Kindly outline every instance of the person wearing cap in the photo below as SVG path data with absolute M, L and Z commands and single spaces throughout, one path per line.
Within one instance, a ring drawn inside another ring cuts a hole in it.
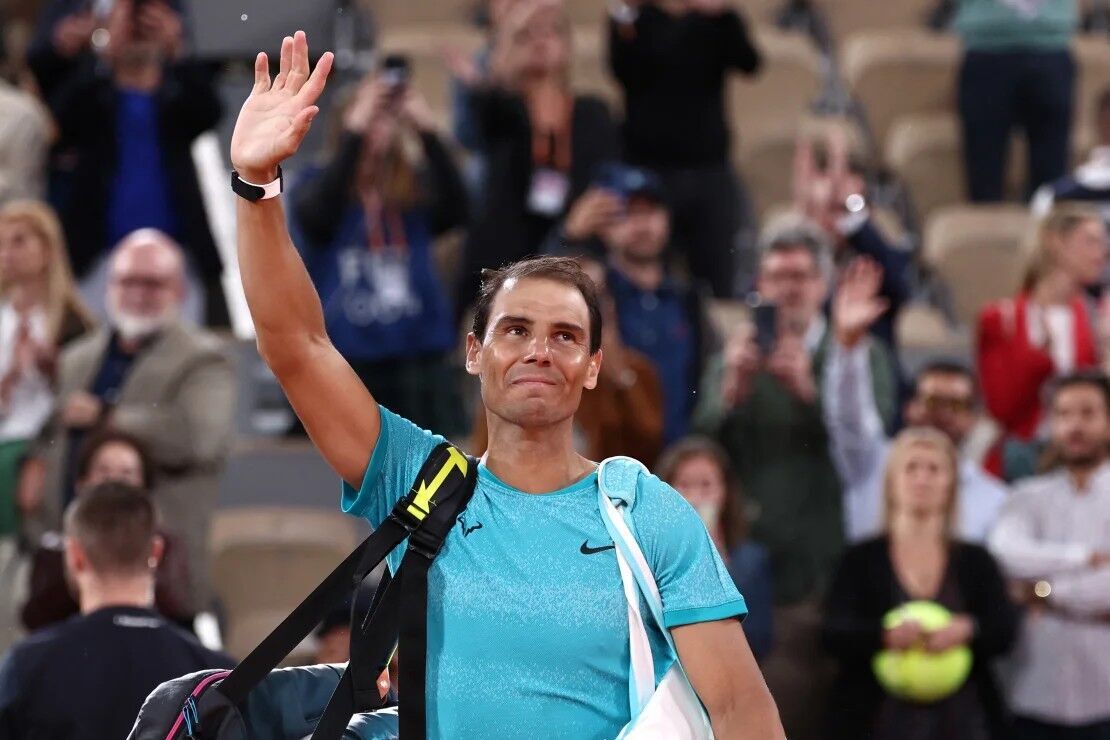
M 686 436 L 696 397 L 695 392 L 707 360 L 718 348 L 719 340 L 709 321 L 706 305 L 707 291 L 669 273 L 665 258 L 670 243 L 671 215 L 662 179 L 651 170 L 614 163 L 601 167 L 592 185 L 574 204 L 553 238 L 571 253 L 605 254 L 608 264 L 607 284 L 614 300 L 621 339 L 628 346 L 650 358 L 662 383 L 664 406 L 664 442 L 668 444 Z

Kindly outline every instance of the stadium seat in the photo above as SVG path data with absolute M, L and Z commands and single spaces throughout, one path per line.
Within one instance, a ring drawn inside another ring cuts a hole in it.
M 708 301 L 707 308 L 710 321 L 720 336 L 726 338 L 731 337 L 751 322 L 749 306 L 743 301 L 731 299 L 721 299 L 713 298 Z
M 595 23 L 591 25 L 579 25 L 574 28 L 571 79 L 575 92 L 597 95 L 608 103 L 615 116 L 618 115 L 623 106 L 622 91 L 611 74 L 608 59 L 608 37 L 605 28 Z
M 954 111 L 957 68 L 959 61 L 959 45 L 955 37 L 922 30 L 902 30 L 854 34 L 845 45 L 842 60 L 843 73 L 850 92 L 863 107 L 877 146 L 884 146 L 890 129 L 898 117 L 909 114 Z M 876 4 L 879 8 L 897 3 Z
M 923 224 L 935 210 L 941 207 L 962 202 L 966 199 L 960 126 L 955 114 L 925 114 L 902 117 L 896 121 L 887 140 L 885 159 L 891 170 L 908 189 L 918 218 Z M 1023 200 L 1028 169 L 1026 143 L 1023 135 L 1016 131 L 1012 138 L 1005 184 L 1007 197 L 1014 200 Z
M 750 24 L 772 24 L 776 22 L 778 14 L 787 4 L 787 0 L 745 0 L 741 7 L 744 19 Z
M 939 309 L 924 303 L 913 303 L 903 307 L 899 312 L 896 321 L 895 330 L 899 359 L 905 372 L 911 377 L 916 376 L 923 365 L 940 357 L 967 362 L 971 359 L 970 332 L 966 329 L 960 330 L 952 326 L 948 319 Z
M 937 4 L 937 0 L 897 0 L 893 2 L 877 2 L 873 0 L 815 0 L 814 5 L 825 21 L 834 42 L 839 46 L 852 34 L 856 32 L 891 29 L 906 29 L 921 28 L 925 26 L 929 15 Z
M 758 146 L 764 139 L 779 137 L 786 131 L 792 137 L 802 119 L 821 92 L 823 81 L 822 62 L 817 51 L 805 36 L 764 26 L 754 28 L 755 41 L 763 56 L 763 67 L 755 78 L 732 74 L 727 101 L 728 113 L 733 135 L 733 155 L 738 158 L 745 148 Z
M 358 0 L 360 6 L 369 13 L 377 29 L 383 32 L 390 32 L 401 27 L 431 24 L 442 24 L 461 25 L 467 22 L 474 16 L 478 3 L 474 0 Z
M 1092 124 L 1097 100 L 1103 91 L 1110 89 L 1110 39 L 1105 35 L 1089 34 L 1079 36 L 1073 47 L 1078 69 L 1078 77 L 1076 91 L 1075 121 L 1077 128 Z
M 226 650 L 234 657 L 242 658 L 300 602 L 359 542 L 353 520 L 338 512 L 322 509 L 294 507 L 252 506 L 218 511 L 213 521 L 210 542 L 212 551 L 213 585 L 225 622 L 223 633 Z
M 954 314 L 964 325 L 973 326 L 982 307 L 992 301 L 1016 293 L 1026 264 L 1026 244 L 1032 219 L 1025 205 L 1011 204 L 950 206 L 934 212 L 926 223 L 924 233 L 923 260 L 946 284 L 950 292 Z

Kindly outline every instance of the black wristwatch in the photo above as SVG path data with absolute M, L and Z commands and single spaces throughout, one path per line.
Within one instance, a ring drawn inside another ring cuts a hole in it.
M 281 194 L 283 189 L 283 174 L 280 166 L 278 166 L 276 179 L 266 184 L 255 184 L 242 179 L 234 169 L 231 174 L 231 184 L 233 192 L 239 196 L 249 201 L 254 202 L 275 197 Z

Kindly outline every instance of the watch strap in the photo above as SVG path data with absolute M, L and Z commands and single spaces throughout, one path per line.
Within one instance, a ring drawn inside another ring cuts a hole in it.
M 273 198 L 281 194 L 283 190 L 283 172 L 279 165 L 277 171 L 277 178 L 267 184 L 258 184 L 247 181 L 241 178 L 236 170 L 231 172 L 231 183 L 233 192 L 251 202 Z

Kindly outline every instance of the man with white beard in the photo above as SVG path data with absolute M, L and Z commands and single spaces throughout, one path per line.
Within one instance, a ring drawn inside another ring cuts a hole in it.
M 31 537 L 60 529 L 62 511 L 74 497 L 73 470 L 83 441 L 91 431 L 110 425 L 141 438 L 152 455 L 156 476 L 152 493 L 167 531 L 185 542 L 188 553 L 189 613 L 196 614 L 209 606 L 206 547 L 210 517 L 233 432 L 235 381 L 233 370 L 217 337 L 180 319 L 180 309 L 186 297 L 185 264 L 180 247 L 160 231 L 145 229 L 129 234 L 113 251 L 106 300 L 110 324 L 69 345 L 60 356 L 58 370 L 58 405 L 23 470 L 17 498 Z

